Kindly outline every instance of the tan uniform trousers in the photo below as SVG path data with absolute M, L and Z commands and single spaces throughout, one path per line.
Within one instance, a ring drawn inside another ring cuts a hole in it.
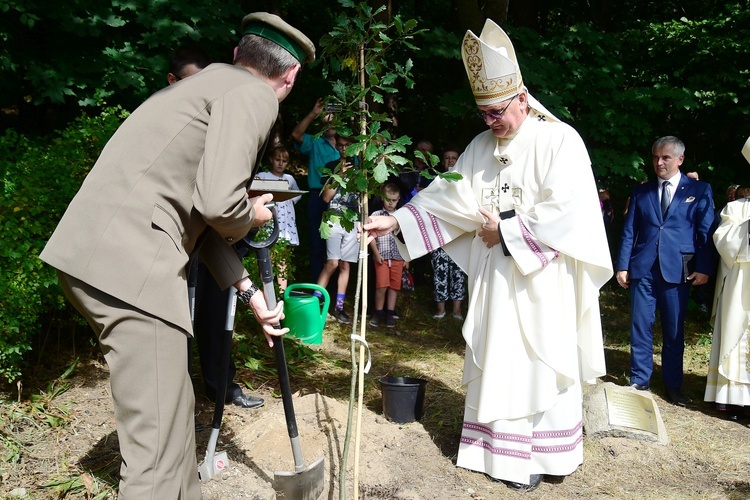
M 109 368 L 117 431 L 122 458 L 119 499 L 186 500 L 201 499 L 196 457 L 194 426 L 194 396 L 187 365 L 187 345 L 185 332 L 172 324 L 160 320 L 74 278 L 58 271 L 59 282 L 69 300 L 87 320 L 98 336 L 101 348 Z

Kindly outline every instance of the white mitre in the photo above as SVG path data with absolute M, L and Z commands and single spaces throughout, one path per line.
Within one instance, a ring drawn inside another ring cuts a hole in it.
M 750 163 L 750 137 L 748 137 L 748 138 L 744 145 L 742 149 L 742 153 L 745 159 Z
M 466 32 L 461 49 L 462 57 L 476 103 L 480 106 L 494 104 L 506 100 L 515 96 L 525 88 L 512 43 L 505 32 L 495 23 L 491 19 L 487 19 L 479 38 L 470 29 Z M 527 92 L 530 106 L 539 115 L 544 115 L 548 121 L 559 121 L 556 117 Z

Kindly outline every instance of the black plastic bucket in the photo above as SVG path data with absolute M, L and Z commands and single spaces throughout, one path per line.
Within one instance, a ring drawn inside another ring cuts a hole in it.
M 382 377 L 380 380 L 383 403 L 383 411 L 386 418 L 397 423 L 407 423 L 419 420 L 423 414 L 423 408 L 426 380 L 408 377 Z

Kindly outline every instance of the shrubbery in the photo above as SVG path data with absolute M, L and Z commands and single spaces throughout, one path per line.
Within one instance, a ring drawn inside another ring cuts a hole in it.
M 0 375 L 11 382 L 21 377 L 25 354 L 31 350 L 34 337 L 45 327 L 43 319 L 50 312 L 64 308 L 64 298 L 58 286 L 54 269 L 42 262 L 38 256 L 84 178 L 95 162 L 102 148 L 128 113 L 119 108 L 106 108 L 97 116 L 81 116 L 65 129 L 42 139 L 31 139 L 9 130 L 0 138 L 0 157 L 5 159 L 0 168 L 0 296 Z

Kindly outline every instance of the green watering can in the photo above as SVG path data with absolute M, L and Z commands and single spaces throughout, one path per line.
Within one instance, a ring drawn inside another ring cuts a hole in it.
M 282 322 L 283 326 L 290 329 L 289 334 L 299 339 L 306 344 L 321 344 L 330 300 L 329 294 L 326 289 L 316 284 L 301 283 L 289 285 L 286 289 L 283 297 L 285 318 Z M 321 293 L 324 299 L 323 305 L 318 296 L 313 295 L 313 290 Z M 298 290 L 305 290 L 304 293 Z

